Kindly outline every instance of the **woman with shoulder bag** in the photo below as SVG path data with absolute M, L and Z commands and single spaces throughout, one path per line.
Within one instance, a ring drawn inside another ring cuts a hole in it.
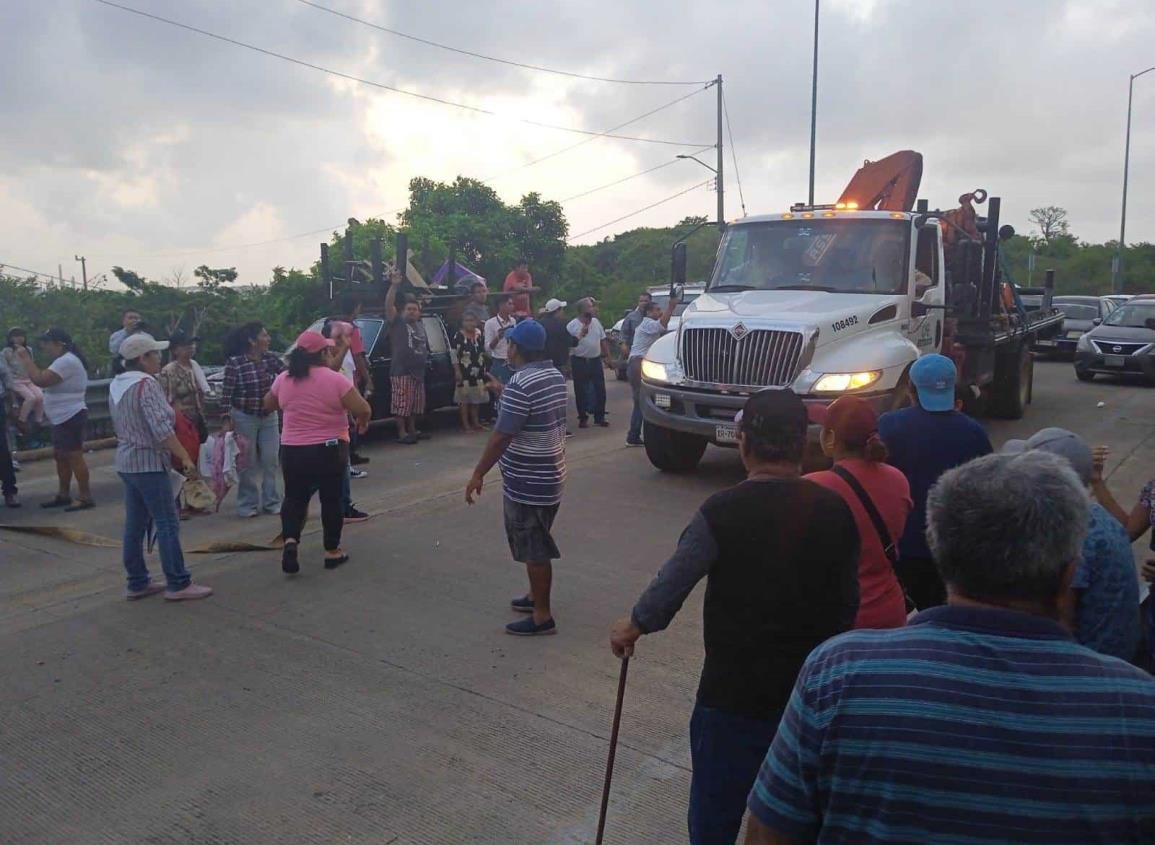
M 166 600 L 181 601 L 207 598 L 213 592 L 210 587 L 193 583 L 184 562 L 179 533 L 179 520 L 170 475 L 174 460 L 178 461 L 186 478 L 197 478 L 196 466 L 175 433 L 176 414 L 155 377 L 160 369 L 160 352 L 169 345 L 144 332 L 128 337 L 120 347 L 125 369 L 110 384 L 109 405 L 118 442 L 115 467 L 125 487 L 125 523 L 123 539 L 123 560 L 128 579 L 127 599 L 136 600 L 164 591 Z M 151 521 L 155 526 L 159 554 L 167 585 L 151 584 L 142 548 Z
M 902 472 L 886 463 L 887 450 L 878 433 L 878 417 L 868 402 L 856 396 L 843 396 L 817 413 L 822 427 L 820 443 L 824 453 L 834 461 L 833 469 L 810 474 L 805 477 L 839 494 L 851 509 L 859 531 L 861 546 L 859 561 L 860 604 L 854 627 L 874 629 L 902 627 L 906 622 L 910 607 L 893 565 L 898 558 L 897 544 L 913 506 L 909 484 Z

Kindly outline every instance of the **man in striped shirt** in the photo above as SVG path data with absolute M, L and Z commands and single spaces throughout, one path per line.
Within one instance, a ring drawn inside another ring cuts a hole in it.
M 484 476 L 499 460 L 504 489 L 504 521 L 512 558 L 526 565 L 530 587 L 528 594 L 511 602 L 513 609 L 530 615 L 505 627 L 509 635 L 532 636 L 557 633 L 551 609 L 552 560 L 561 556 L 550 531 L 559 508 L 566 473 L 564 447 L 565 438 L 566 386 L 562 375 L 545 354 L 546 330 L 536 320 L 524 320 L 507 332 L 510 364 L 517 370 L 501 392 L 500 413 L 492 435 L 465 490 L 466 501 L 471 505 L 482 489 Z
M 1070 585 L 1090 519 L 1087 493 L 1067 462 L 1055 455 L 1034 452 L 983 457 L 944 474 L 928 495 L 928 545 L 948 590 L 948 605 L 923 612 L 902 630 L 852 632 L 827 641 L 809 656 L 750 798 L 749 845 L 851 842 L 894 843 L 1149 843 L 1155 841 L 1155 679 L 1128 664 L 1076 644 L 1059 621 L 1070 617 Z

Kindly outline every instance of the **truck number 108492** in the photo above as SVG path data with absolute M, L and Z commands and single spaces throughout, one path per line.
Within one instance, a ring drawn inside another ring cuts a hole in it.
M 848 317 L 837 321 L 832 324 L 832 329 L 836 332 L 840 331 L 855 325 L 859 322 L 857 316 L 850 316 Z

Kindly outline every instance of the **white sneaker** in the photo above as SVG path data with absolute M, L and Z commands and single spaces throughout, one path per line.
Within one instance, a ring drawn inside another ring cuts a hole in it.
M 203 599 L 213 595 L 213 589 L 205 585 L 195 584 L 190 584 L 180 591 L 166 591 L 164 595 L 165 600 L 172 601 L 185 601 Z
M 358 469 L 351 467 L 349 469 L 349 475 L 351 479 L 362 479 L 368 477 L 368 471 Z

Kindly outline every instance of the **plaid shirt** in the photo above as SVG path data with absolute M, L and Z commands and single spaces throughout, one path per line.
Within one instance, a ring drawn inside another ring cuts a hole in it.
M 280 358 L 266 351 L 260 360 L 255 363 L 245 355 L 231 357 L 226 361 L 221 399 L 222 405 L 251 415 L 264 416 L 266 412 L 262 408 L 263 398 L 270 388 L 274 379 L 285 368 Z
M 118 443 L 115 461 L 115 471 L 122 473 L 164 472 L 171 468 L 171 453 L 161 443 L 174 434 L 175 412 L 168 402 L 163 389 L 155 378 L 148 377 L 134 384 L 122 395 L 119 401 L 109 406 Z

